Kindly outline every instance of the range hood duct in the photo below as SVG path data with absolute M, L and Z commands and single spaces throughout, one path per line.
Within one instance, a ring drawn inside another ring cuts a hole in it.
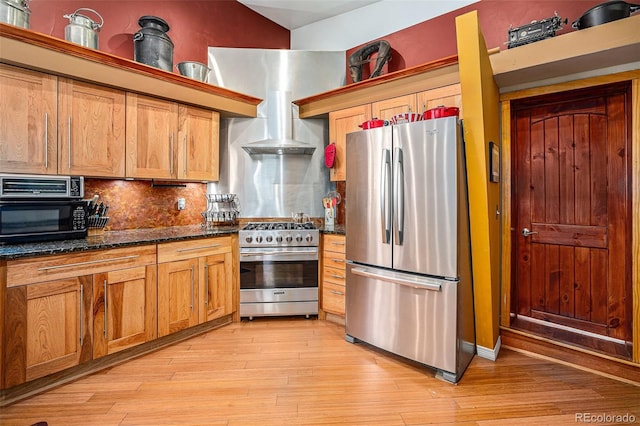
M 312 155 L 316 149 L 314 145 L 293 139 L 292 134 L 293 123 L 292 112 L 291 92 L 285 91 L 270 91 L 267 95 L 267 125 L 268 139 L 247 143 L 241 147 L 250 155 Z

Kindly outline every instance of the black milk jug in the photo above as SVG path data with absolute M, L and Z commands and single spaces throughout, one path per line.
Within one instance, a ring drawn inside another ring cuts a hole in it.
M 133 35 L 134 45 L 134 60 L 138 62 L 159 68 L 173 73 L 173 43 L 166 34 L 170 28 L 166 21 L 158 17 L 152 16 L 143 16 L 139 18 L 138 23 L 142 28 Z

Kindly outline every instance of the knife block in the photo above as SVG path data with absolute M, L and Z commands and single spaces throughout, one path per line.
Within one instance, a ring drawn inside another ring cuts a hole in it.
M 90 216 L 88 219 L 88 227 L 87 234 L 88 236 L 95 235 L 102 235 L 105 231 L 105 227 L 109 220 L 109 217 Z

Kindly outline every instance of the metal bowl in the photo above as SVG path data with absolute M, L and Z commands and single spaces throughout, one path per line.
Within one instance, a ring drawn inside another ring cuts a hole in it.
M 181 62 L 176 65 L 176 67 L 181 75 L 197 80 L 204 82 L 206 82 L 209 74 L 210 70 L 205 64 L 197 62 L 191 61 L 187 61 L 185 62 Z

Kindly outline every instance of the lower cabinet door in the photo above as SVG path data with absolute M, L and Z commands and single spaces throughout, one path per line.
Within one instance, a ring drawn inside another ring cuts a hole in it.
M 150 265 L 108 272 L 94 275 L 94 358 L 117 352 L 124 349 L 153 340 L 156 336 L 156 265 Z
M 158 264 L 158 336 L 164 336 L 198 324 L 198 306 L 197 302 L 198 294 L 198 258 L 184 260 Z
M 201 323 L 222 317 L 233 312 L 233 303 L 232 299 L 233 295 L 232 276 L 232 255 L 230 251 L 229 252 L 212 255 L 200 258 L 200 269 L 203 273 L 204 279 L 201 280 L 202 290 L 200 321 Z
M 5 344 L 3 348 L 5 359 L 5 374 L 4 387 L 7 388 L 69 368 L 92 359 L 92 275 L 15 287 L 6 289 Z

